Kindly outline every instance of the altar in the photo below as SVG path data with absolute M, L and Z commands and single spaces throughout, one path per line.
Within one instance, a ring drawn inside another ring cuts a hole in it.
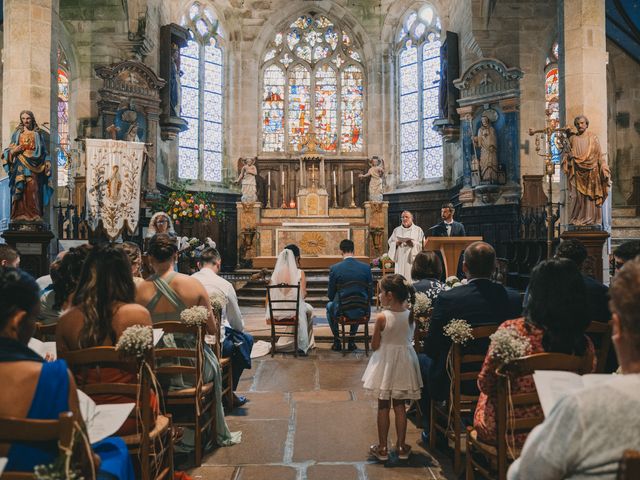
M 237 205 L 239 266 L 246 268 L 273 268 L 277 255 L 287 244 L 296 244 L 302 252 L 301 268 L 326 268 L 341 260 L 340 240 L 351 239 L 355 246 L 355 257 L 367 263 L 384 252 L 388 235 L 388 203 L 364 200 L 365 181 L 360 181 L 359 176 L 366 173 L 368 169 L 367 159 L 326 159 L 316 152 L 314 143 L 309 140 L 306 152 L 302 152 L 299 158 L 275 162 L 269 159 L 256 159 L 257 172 L 255 201 L 245 201 L 251 198 L 250 192 Z

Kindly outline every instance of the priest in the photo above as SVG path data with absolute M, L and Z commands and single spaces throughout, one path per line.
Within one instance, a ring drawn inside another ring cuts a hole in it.
M 411 269 L 414 258 L 422 249 L 424 234 L 422 229 L 413 223 L 413 216 L 411 212 L 407 211 L 403 211 L 401 215 L 401 225 L 395 228 L 391 236 L 388 241 L 389 248 L 388 255 L 395 263 L 394 273 L 402 275 L 411 283 Z

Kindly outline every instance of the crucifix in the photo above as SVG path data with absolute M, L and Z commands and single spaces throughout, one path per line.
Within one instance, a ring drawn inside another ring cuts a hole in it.
M 312 185 L 316 186 L 316 173 L 318 170 L 315 166 L 313 163 L 309 169 L 311 173 L 311 179 Z

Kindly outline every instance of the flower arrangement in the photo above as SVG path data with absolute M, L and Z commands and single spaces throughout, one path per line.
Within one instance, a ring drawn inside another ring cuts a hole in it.
M 467 321 L 463 319 L 453 319 L 443 328 L 444 335 L 450 338 L 452 342 L 457 344 L 464 345 L 469 341 L 473 339 L 473 335 L 471 327 Z
M 394 261 L 385 253 L 379 257 L 374 259 L 370 263 L 371 268 L 380 268 L 391 269 L 394 265 Z
M 145 353 L 153 347 L 153 335 L 152 328 L 148 326 L 134 325 L 124 330 L 115 347 L 116 350 L 130 356 L 142 357 Z
M 192 326 L 199 326 L 205 324 L 207 320 L 208 316 L 208 311 L 206 307 L 202 306 L 193 306 L 182 311 L 180 315 L 180 319 L 186 324 Z
M 207 247 L 215 248 L 216 244 L 209 236 L 203 241 L 195 237 L 190 238 L 186 237 L 178 237 L 177 244 L 178 242 L 178 252 L 181 260 L 187 260 L 196 258 L 198 254 Z
M 413 311 L 414 315 L 418 317 L 430 314 L 429 313 L 432 308 L 432 301 L 427 294 L 422 292 L 418 292 L 415 296 L 415 300 L 413 306 Z
M 490 350 L 493 358 L 502 363 L 508 363 L 516 359 L 524 356 L 530 351 L 531 345 L 529 339 L 521 335 L 515 327 L 510 326 L 508 327 L 499 329 L 490 336 L 491 341 Z
M 224 307 L 226 306 L 227 300 L 226 296 L 219 294 L 213 293 L 209 298 L 212 308 L 217 317 L 220 315 Z
M 84 480 L 84 477 L 79 472 L 69 469 L 66 472 L 64 466 L 58 463 L 53 463 L 46 465 L 38 465 L 34 467 L 34 478 L 37 480 Z
M 175 225 L 179 225 L 181 222 L 189 224 L 199 222 L 213 221 L 217 215 L 215 205 L 211 199 L 209 194 L 205 192 L 191 192 L 187 191 L 188 183 L 177 183 L 173 185 L 174 190 L 164 197 L 153 207 L 154 213 L 157 211 L 163 211 L 170 215 L 173 220 Z

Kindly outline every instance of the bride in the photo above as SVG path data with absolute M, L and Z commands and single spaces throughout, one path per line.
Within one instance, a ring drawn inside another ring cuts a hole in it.
M 283 283 L 291 285 L 300 284 L 300 298 L 298 316 L 299 320 L 298 333 L 298 348 L 306 355 L 310 348 L 314 347 L 313 326 L 313 307 L 304 301 L 306 294 L 306 280 L 304 272 L 299 269 L 300 251 L 298 247 L 292 244 L 287 246 L 279 255 L 269 285 L 275 285 Z M 296 300 L 296 291 L 292 289 L 271 289 L 271 298 L 275 300 Z M 280 337 L 276 345 L 277 351 L 294 351 L 294 341 L 292 337 Z M 267 319 L 271 318 L 268 304 L 265 314 Z M 288 332 L 292 333 L 294 327 L 289 327 Z M 286 303 L 280 305 L 285 308 Z

